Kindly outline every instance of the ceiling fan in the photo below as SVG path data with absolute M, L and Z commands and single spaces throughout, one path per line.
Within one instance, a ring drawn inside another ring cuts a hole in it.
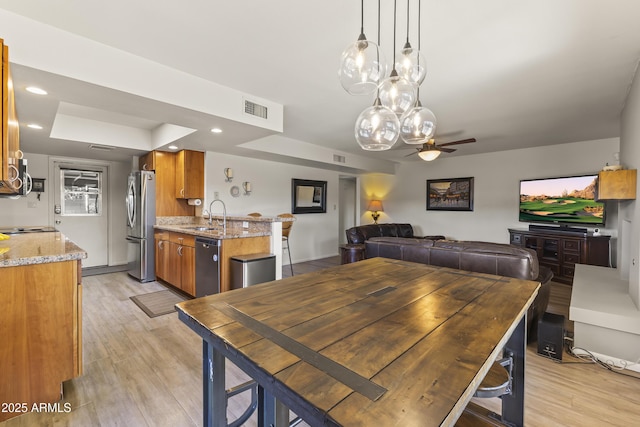
M 467 138 L 469 139 L 464 139 L 450 142 L 438 145 L 436 144 L 434 139 L 431 139 L 427 142 L 423 144 L 421 148 L 416 148 L 417 151 L 415 153 L 411 153 L 404 157 L 408 157 L 415 154 L 419 154 L 420 158 L 426 161 L 431 161 L 436 159 L 442 152 L 449 153 L 456 151 L 456 149 L 446 148 L 447 146 L 463 144 L 476 142 L 476 138 Z

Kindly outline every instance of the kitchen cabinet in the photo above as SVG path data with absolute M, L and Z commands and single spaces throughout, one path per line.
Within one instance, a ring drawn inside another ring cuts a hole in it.
M 156 277 L 192 296 L 195 296 L 195 237 L 191 235 L 179 233 L 163 231 L 155 232 L 156 252 L 155 258 L 156 264 Z
M 597 200 L 632 200 L 636 198 L 637 174 L 637 170 L 626 170 L 609 171 L 603 171 L 599 172 L 597 192 Z
M 82 303 L 81 260 L 65 261 L 7 267 L 0 268 L 1 281 L 0 286 L 0 334 L 3 338 L 3 343 L 0 347 L 0 370 L 2 377 L 0 384 L 0 403 L 26 404 L 30 410 L 32 405 L 58 402 L 61 398 L 62 383 L 82 374 Z M 21 413 L 4 411 L 0 412 L 0 422 Z
M 204 198 L 204 153 L 190 150 L 182 150 L 176 154 L 175 191 L 176 189 L 175 197 L 181 199 L 187 199 Z
M 155 171 L 156 181 L 156 216 L 192 216 L 196 215 L 195 206 L 188 205 L 187 200 L 175 198 L 176 188 L 175 176 L 176 174 L 176 160 L 177 154 L 172 152 L 152 151 L 139 158 L 139 168 L 142 170 L 150 170 Z
M 10 71 L 8 52 L 8 48 L 0 38 L 0 46 L 2 53 L 2 71 L 1 100 L 0 104 L 2 133 L 0 145 L 0 194 L 13 194 L 17 192 L 23 184 L 19 177 L 19 160 L 22 156 L 19 146 L 19 126 L 15 106 L 15 100 Z

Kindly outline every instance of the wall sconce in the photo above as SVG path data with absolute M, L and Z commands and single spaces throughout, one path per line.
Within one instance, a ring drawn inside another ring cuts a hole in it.
M 242 183 L 242 184 L 244 191 L 244 195 L 250 195 L 252 190 L 251 186 L 251 182 L 246 181 Z
M 228 182 L 232 182 L 233 178 L 233 170 L 230 168 L 226 168 L 225 167 L 224 172 L 226 179 L 225 181 Z
M 383 206 L 381 201 L 379 200 L 371 200 L 369 203 L 367 210 L 372 212 L 372 217 L 374 221 L 374 224 L 377 224 L 377 221 L 380 215 L 379 212 L 383 212 Z

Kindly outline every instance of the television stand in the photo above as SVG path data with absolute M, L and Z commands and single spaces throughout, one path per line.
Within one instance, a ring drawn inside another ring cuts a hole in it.
M 575 268 L 575 264 L 583 264 L 610 267 L 610 253 L 609 248 L 610 236 L 600 235 L 596 236 L 588 232 L 583 232 L 566 231 L 559 227 L 545 227 L 541 229 L 509 229 L 510 237 L 510 244 L 535 250 L 540 265 L 550 268 L 554 275 L 553 281 L 572 285 Z

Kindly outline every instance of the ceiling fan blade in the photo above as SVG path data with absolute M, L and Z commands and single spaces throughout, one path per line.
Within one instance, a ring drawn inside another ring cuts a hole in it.
M 440 146 L 438 147 L 440 151 L 447 153 L 451 153 L 457 151 L 456 149 L 444 148 Z
M 438 144 L 439 147 L 462 144 L 477 142 L 475 138 L 468 138 L 470 139 L 466 139 L 455 141 L 450 142 L 442 144 Z
M 415 149 L 418 150 L 414 152 L 404 156 L 405 157 L 409 157 L 413 155 L 418 154 L 420 150 L 419 149 Z

